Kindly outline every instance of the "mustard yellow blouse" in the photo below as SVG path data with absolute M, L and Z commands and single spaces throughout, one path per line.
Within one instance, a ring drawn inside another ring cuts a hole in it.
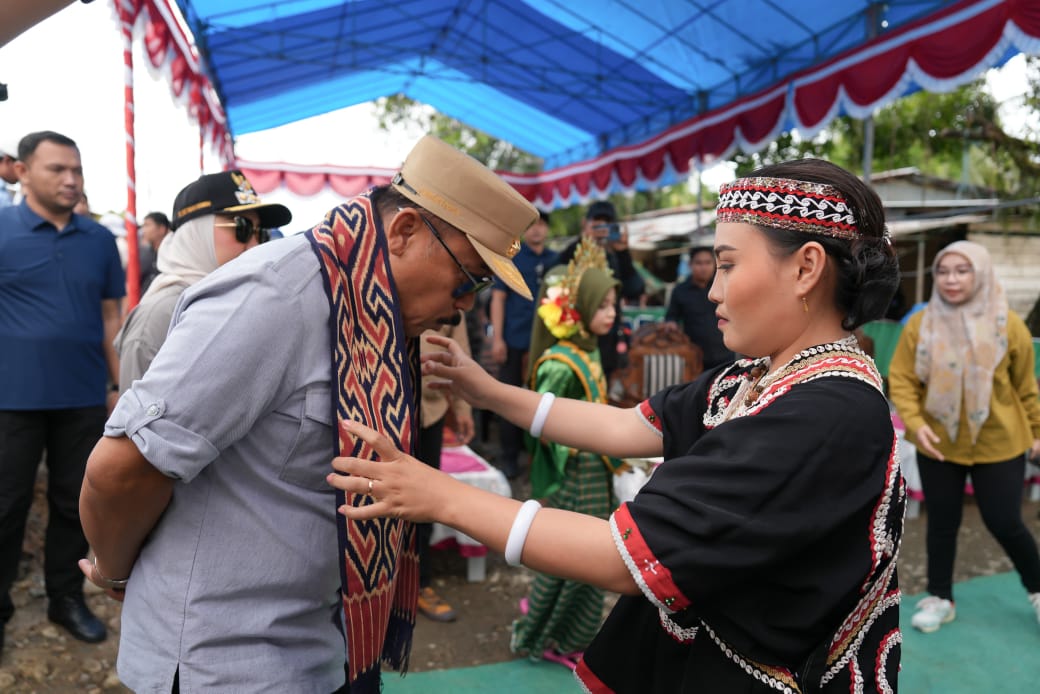
M 1034 355 L 1031 335 L 1021 318 L 1012 311 L 1008 311 L 1008 351 L 995 370 L 988 418 L 982 427 L 975 445 L 971 443 L 965 408 L 962 407 L 957 439 L 951 442 L 944 427 L 924 410 L 927 385 L 921 382 L 915 372 L 915 356 L 923 310 L 909 318 L 902 331 L 889 368 L 889 395 L 906 427 L 908 439 L 916 444 L 916 432 L 926 422 L 940 438 L 938 448 L 948 461 L 967 465 L 1005 461 L 1022 454 L 1040 437 L 1040 396 L 1034 371 Z

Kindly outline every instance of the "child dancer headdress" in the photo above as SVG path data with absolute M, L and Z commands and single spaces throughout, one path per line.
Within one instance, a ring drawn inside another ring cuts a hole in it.
M 591 239 L 583 238 L 568 266 L 556 266 L 547 272 L 542 285 L 532 332 L 530 351 L 530 363 L 534 363 L 543 352 L 557 341 L 568 340 L 581 349 L 590 352 L 597 348 L 597 336 L 590 333 L 587 326 L 609 290 L 619 285 L 610 270 L 602 247 Z

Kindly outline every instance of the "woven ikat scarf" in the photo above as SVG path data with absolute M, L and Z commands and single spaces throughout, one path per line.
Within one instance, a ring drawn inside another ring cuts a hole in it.
M 330 305 L 334 383 L 332 404 L 337 425 L 337 454 L 374 459 L 372 447 L 344 432 L 344 421 L 359 421 L 389 437 L 400 450 L 411 453 L 416 437 L 415 425 L 418 402 L 419 340 L 405 338 L 392 287 L 387 244 L 368 195 L 359 196 L 331 210 L 322 224 L 305 233 L 319 259 Z M 349 669 L 350 693 L 379 692 L 381 662 L 401 671 L 407 670 L 418 592 L 418 557 L 415 550 L 415 525 L 397 519 L 383 518 L 362 522 L 349 521 L 337 513 L 342 591 Z M 358 507 L 372 502 L 368 495 L 337 493 L 336 507 L 346 502 Z

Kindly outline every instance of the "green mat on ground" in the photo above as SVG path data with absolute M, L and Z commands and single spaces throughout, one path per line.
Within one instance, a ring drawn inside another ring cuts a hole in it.
M 933 634 L 923 634 L 910 627 L 910 619 L 919 596 L 904 596 L 902 604 L 903 652 L 900 691 L 912 694 L 1023 694 L 1040 691 L 1040 627 L 1016 572 L 983 577 L 956 584 L 957 618 Z
M 579 694 L 582 690 L 572 671 L 558 664 L 547 662 L 534 662 L 522 657 L 511 661 L 468 668 L 412 673 L 402 678 L 393 673 L 383 674 L 383 694 L 473 694 L 489 692 L 496 694 Z
M 957 619 L 934 634 L 923 634 L 910 627 L 910 618 L 919 596 L 904 596 L 901 617 L 904 643 L 899 689 L 906 694 L 1023 694 L 1040 691 L 1040 628 L 1016 573 L 1008 573 L 974 579 L 956 585 Z M 578 693 L 581 689 L 571 673 L 559 665 L 519 659 L 502 663 L 451 670 L 411 673 L 403 679 L 391 673 L 384 676 L 384 694 L 466 694 L 484 692 L 507 694 Z

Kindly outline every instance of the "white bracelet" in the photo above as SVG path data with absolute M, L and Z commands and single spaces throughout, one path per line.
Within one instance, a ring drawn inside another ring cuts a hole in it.
M 541 503 L 532 499 L 524 502 L 513 521 L 507 541 L 504 553 L 507 563 L 512 566 L 520 566 L 522 552 L 531 526 L 535 516 L 541 508 Z
M 530 435 L 536 439 L 540 438 L 543 429 L 547 419 L 549 411 L 555 399 L 555 395 L 551 392 L 547 392 L 542 395 L 538 405 L 529 430 Z

